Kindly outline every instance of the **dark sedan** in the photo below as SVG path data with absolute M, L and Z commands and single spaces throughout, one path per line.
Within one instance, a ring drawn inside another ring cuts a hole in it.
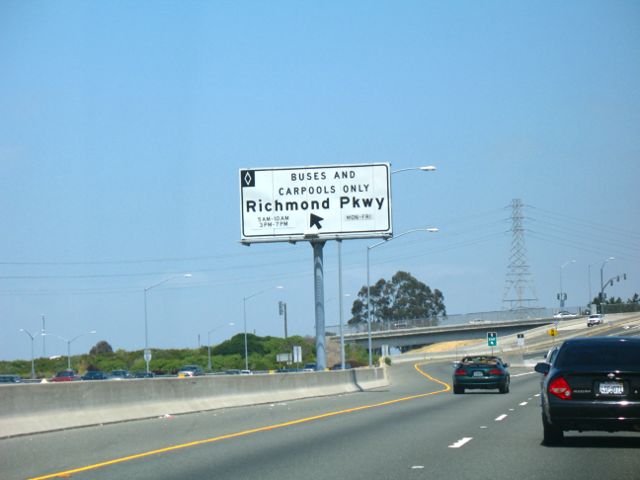
M 545 362 L 536 364 L 535 370 L 545 375 L 542 390 L 542 419 L 544 444 L 553 445 L 563 442 L 564 431 L 633 431 L 640 432 L 640 338 L 624 337 L 593 337 L 567 340 L 562 344 L 552 365 Z
M 85 375 L 82 376 L 82 380 L 106 380 L 109 378 L 106 373 L 102 371 L 92 370 L 91 371 L 87 371 Z
M 507 369 L 508 364 L 503 362 L 499 357 L 491 356 L 472 356 L 470 357 L 464 357 L 461 362 L 457 362 L 453 377 L 453 394 L 463 394 L 466 389 L 497 389 L 502 393 L 509 393 L 510 375 Z

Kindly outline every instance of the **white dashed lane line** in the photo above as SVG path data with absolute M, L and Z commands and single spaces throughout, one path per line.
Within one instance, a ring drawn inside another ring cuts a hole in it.
M 472 437 L 463 437 L 463 438 L 448 446 L 448 448 L 460 448 L 469 442 L 474 438 Z M 509 416 L 507 414 L 503 414 L 493 419 L 497 422 L 501 422 Z M 524 406 L 528 405 L 528 402 L 532 400 L 532 398 L 528 398 L 528 400 L 520 403 L 519 402 L 519 406 Z M 480 426 L 480 429 L 487 429 L 487 426 Z M 508 411 L 516 411 L 513 408 Z M 535 396 L 537 397 L 541 394 L 537 394 Z M 416 466 L 411 468 L 417 468 Z
M 461 447 L 473 439 L 473 437 L 465 437 L 450 445 L 449 444 L 449 448 L 459 448 Z

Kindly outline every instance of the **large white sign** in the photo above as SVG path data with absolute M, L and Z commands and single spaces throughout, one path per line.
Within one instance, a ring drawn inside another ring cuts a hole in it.
M 392 235 L 390 180 L 390 164 L 369 164 L 365 165 L 340 165 L 285 168 L 240 169 L 241 225 L 241 243 L 329 239 L 387 237 Z

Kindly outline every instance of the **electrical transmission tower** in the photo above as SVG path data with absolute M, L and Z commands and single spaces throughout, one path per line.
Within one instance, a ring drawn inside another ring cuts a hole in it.
M 527 262 L 523 222 L 524 218 L 523 211 L 523 202 L 519 199 L 513 199 L 511 204 L 512 212 L 511 221 L 512 219 L 512 237 L 511 250 L 503 297 L 503 303 L 507 304 L 507 309 L 514 311 L 522 311 L 535 306 L 538 300 L 529 266 Z

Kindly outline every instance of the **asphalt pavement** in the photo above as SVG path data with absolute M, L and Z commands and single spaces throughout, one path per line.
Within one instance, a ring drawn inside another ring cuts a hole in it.
M 562 447 L 543 447 L 538 391 L 540 378 L 528 367 L 512 367 L 511 393 L 503 395 L 493 391 L 472 391 L 463 395 L 453 395 L 450 389 L 452 365 L 440 362 L 420 365 L 402 364 L 390 367 L 392 386 L 382 390 L 275 404 L 230 409 L 80 429 L 0 440 L 0 479 L 46 478 L 101 479 L 241 479 L 280 480 L 308 478 L 319 479 L 512 479 L 564 478 L 580 480 L 621 478 L 640 479 L 640 434 L 569 433 Z

